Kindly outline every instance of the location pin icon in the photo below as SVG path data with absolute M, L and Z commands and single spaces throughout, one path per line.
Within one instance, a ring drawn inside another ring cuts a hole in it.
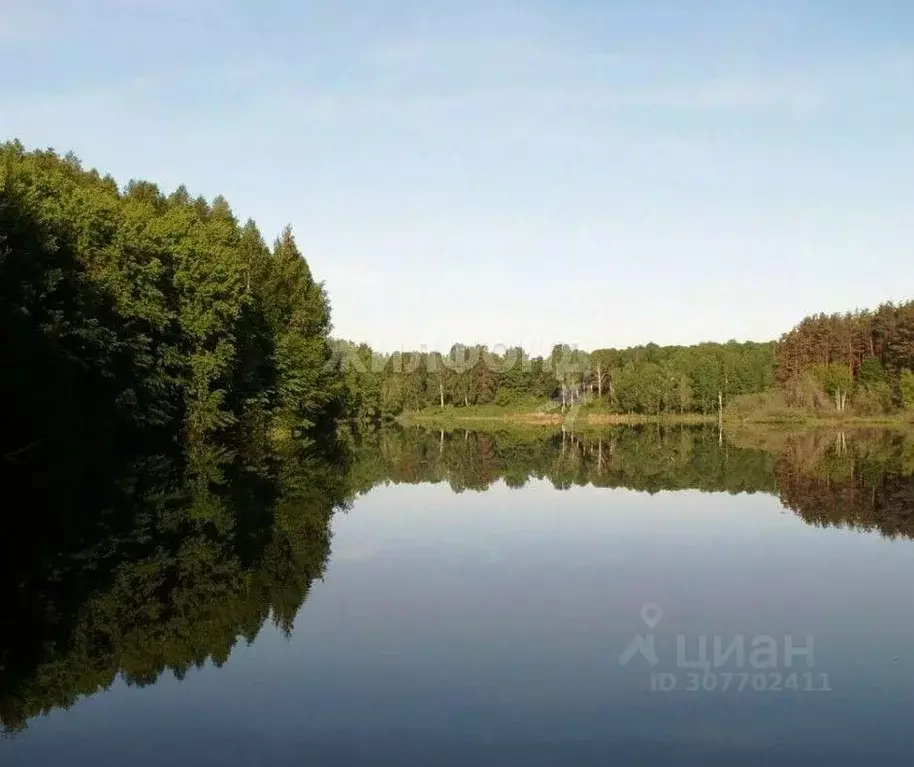
M 646 603 L 641 609 L 640 616 L 649 629 L 653 630 L 662 618 L 663 614 L 661 607 L 655 603 Z

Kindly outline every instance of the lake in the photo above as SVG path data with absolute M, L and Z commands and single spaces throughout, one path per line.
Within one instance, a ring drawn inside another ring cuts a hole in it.
M 0 762 L 4 765 L 468 765 L 841 764 L 908 765 L 914 741 L 908 718 L 914 701 L 914 441 L 890 430 L 720 433 L 715 428 L 647 427 L 580 433 L 516 428 L 492 432 L 397 429 L 347 434 L 331 458 L 306 449 L 275 457 L 204 455 L 178 460 L 144 457 L 107 474 L 92 466 L 61 479 L 16 477 L 37 500 L 7 513 L 0 660 Z

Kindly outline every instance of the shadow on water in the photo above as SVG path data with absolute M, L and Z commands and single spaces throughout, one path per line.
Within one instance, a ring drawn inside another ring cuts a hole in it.
M 872 530 L 891 537 L 914 538 L 914 442 L 895 432 L 740 434 L 722 442 L 715 428 L 643 426 L 586 434 L 516 430 L 487 432 L 398 429 L 343 433 L 332 447 L 315 445 L 237 452 L 211 446 L 188 453 L 173 450 L 174 441 L 130 451 L 85 444 L 41 448 L 22 458 L 0 460 L 6 507 L 0 519 L 1 597 L 4 631 L 0 639 L 0 726 L 9 735 L 23 731 L 31 718 L 107 688 L 120 676 L 132 685 L 152 685 L 166 669 L 178 677 L 207 663 L 222 665 L 239 641 L 252 642 L 267 621 L 289 633 L 314 579 L 321 577 L 330 554 L 329 525 L 333 512 L 374 487 L 386 483 L 446 483 L 454 492 L 483 491 L 501 481 L 513 489 L 541 479 L 561 490 L 584 485 L 654 492 L 693 489 L 708 492 L 773 494 L 810 525 Z

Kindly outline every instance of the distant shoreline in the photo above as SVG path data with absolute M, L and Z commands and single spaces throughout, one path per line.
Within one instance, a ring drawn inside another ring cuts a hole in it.
M 515 409 L 508 407 L 486 405 L 481 406 L 434 408 L 404 412 L 398 419 L 402 424 L 439 426 L 476 423 L 557 426 L 617 426 L 655 424 L 662 425 L 713 425 L 720 421 L 718 415 L 688 414 L 668 414 L 656 415 L 566 411 L 565 413 Z M 768 416 L 728 415 L 725 411 L 723 421 L 726 426 L 747 425 L 812 428 L 827 426 L 847 428 L 914 426 L 908 414 L 873 416 L 811 416 L 799 410 L 796 415 Z
M 454 414 L 445 412 L 431 413 L 420 411 L 408 411 L 399 416 L 402 423 L 428 423 L 432 424 L 458 422 L 507 422 L 531 425 L 559 425 L 570 422 L 585 423 L 597 425 L 632 425 L 653 423 L 688 424 L 708 424 L 717 422 L 717 417 L 694 414 L 657 416 L 616 414 L 584 414 L 576 415 L 556 413 L 516 412 L 507 411 L 503 414 L 481 413 L 460 413 Z

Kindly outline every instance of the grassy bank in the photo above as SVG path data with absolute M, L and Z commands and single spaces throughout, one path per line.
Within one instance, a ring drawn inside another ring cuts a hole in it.
M 552 426 L 566 424 L 604 426 L 653 423 L 698 424 L 716 422 L 716 417 L 697 414 L 667 414 L 655 416 L 650 415 L 613 413 L 608 410 L 584 407 L 567 409 L 563 414 L 560 408 L 544 406 L 513 406 L 477 405 L 466 407 L 427 408 L 403 413 L 400 418 L 402 423 L 442 426 L 457 424 L 504 422 L 535 425 L 539 424 Z
M 815 414 L 808 414 L 800 413 L 794 416 L 789 415 L 773 416 L 725 416 L 725 423 L 789 427 L 794 426 L 806 428 L 833 427 L 837 428 L 868 427 L 905 427 L 914 425 L 910 414 L 899 414 L 875 416 L 867 416 Z
M 445 427 L 458 425 L 510 423 L 551 426 L 605 426 L 651 424 L 712 424 L 718 421 L 718 416 L 692 413 L 651 415 L 615 413 L 606 408 L 593 404 L 569 408 L 564 412 L 553 404 L 526 403 L 521 405 L 500 406 L 492 404 L 463 407 L 447 406 L 405 412 L 399 417 L 402 423 Z M 914 427 L 914 415 L 907 413 L 884 415 L 853 415 L 792 409 L 783 409 L 776 412 L 761 410 L 757 412 L 725 410 L 724 421 L 728 428 L 738 425 L 752 425 L 791 428 L 825 428 Z
M 467 422 L 504 421 L 524 423 L 560 424 L 563 420 L 561 413 L 550 412 L 528 405 L 520 406 L 472 405 L 467 407 L 444 406 L 444 408 L 434 407 L 405 412 L 399 417 L 402 423 L 418 423 L 436 425 L 458 424 Z

